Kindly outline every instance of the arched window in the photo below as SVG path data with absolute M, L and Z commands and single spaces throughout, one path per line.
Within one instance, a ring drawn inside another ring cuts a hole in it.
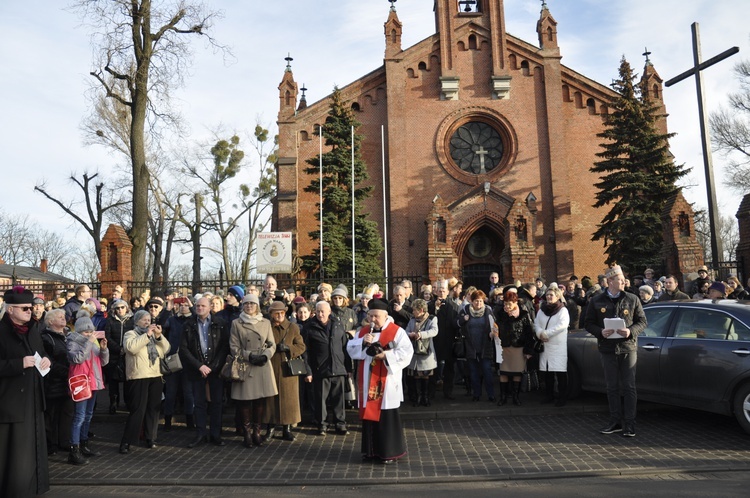
M 468 44 L 469 50 L 477 50 L 477 40 L 476 35 L 473 34 L 469 36 L 468 40 Z
M 438 243 L 446 243 L 447 237 L 446 232 L 447 228 L 446 226 L 446 222 L 444 218 L 440 217 L 435 222 L 435 241 Z
M 594 99 L 593 98 L 589 98 L 586 102 L 589 113 L 589 114 L 593 115 L 597 114 L 596 109 L 596 104 Z
M 422 61 L 418 63 L 418 68 L 420 71 L 424 71 L 427 70 L 426 62 Z
M 360 109 L 360 104 L 357 102 L 353 102 L 351 105 L 351 109 L 354 111 L 358 112 L 362 109 Z
M 660 98 L 659 93 L 659 88 L 658 84 L 654 84 L 652 88 L 652 95 L 654 99 L 658 99 Z

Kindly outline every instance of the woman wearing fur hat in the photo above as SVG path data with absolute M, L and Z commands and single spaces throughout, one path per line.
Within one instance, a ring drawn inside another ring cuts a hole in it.
M 159 359 L 164 358 L 170 347 L 169 343 L 162 335 L 160 326 L 152 323 L 151 316 L 147 310 L 140 310 L 134 316 L 134 329 L 127 332 L 124 337 L 124 344 L 126 364 L 126 396 L 129 413 L 119 451 L 123 454 L 129 453 L 130 445 L 138 440 L 140 429 L 143 424 L 147 448 L 156 448 L 155 444 L 163 384 Z
M 104 390 L 104 381 L 101 367 L 108 363 L 109 357 L 106 337 L 99 342 L 94 335 L 95 327 L 90 318 L 80 317 L 75 321 L 75 329 L 67 336 L 66 341 L 68 352 L 68 359 L 70 363 L 69 377 L 81 374 L 86 375 L 92 395 L 89 399 L 76 402 L 71 431 L 70 450 L 68 462 L 77 465 L 83 465 L 89 463 L 84 457 L 100 456 L 88 447 L 88 437 L 90 424 L 97 397 L 97 390 Z
M 0 497 L 29 497 L 49 491 L 49 482 L 44 419 L 44 406 L 42 376 L 36 368 L 35 353 L 42 357 L 38 367 L 43 370 L 51 367 L 45 352 L 39 329 L 30 325 L 33 294 L 22 287 L 15 287 L 5 293 L 0 322 L 0 416 L 0 460 L 5 463 L 0 467 Z

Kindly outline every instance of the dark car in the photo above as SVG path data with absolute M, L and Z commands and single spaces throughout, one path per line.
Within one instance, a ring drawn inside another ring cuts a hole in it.
M 744 430 L 750 434 L 750 302 L 730 300 L 685 300 L 650 304 L 644 307 L 649 327 L 638 337 L 638 353 L 636 377 L 639 399 L 729 415 L 734 415 Z M 581 389 L 605 393 L 605 384 L 596 339 L 586 331 L 574 331 L 568 337 L 569 372 L 571 396 L 575 396 Z

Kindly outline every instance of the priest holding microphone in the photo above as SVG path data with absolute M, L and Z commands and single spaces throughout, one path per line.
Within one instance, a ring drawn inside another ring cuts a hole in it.
M 347 342 L 347 351 L 352 360 L 360 360 L 358 368 L 358 394 L 359 412 L 362 423 L 362 452 L 364 461 L 379 461 L 385 464 L 392 464 L 406 454 L 406 445 L 399 412 L 400 405 L 403 400 L 402 370 L 409 366 L 413 353 L 413 346 L 404 329 L 395 324 L 388 314 L 388 304 L 380 300 L 373 299 L 369 303 L 369 325 L 361 329 L 357 337 Z

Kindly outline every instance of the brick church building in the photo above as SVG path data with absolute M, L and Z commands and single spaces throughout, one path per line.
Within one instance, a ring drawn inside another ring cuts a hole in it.
M 506 31 L 503 0 L 438 0 L 434 1 L 435 34 L 406 49 L 401 46 L 402 24 L 392 6 L 384 25 L 384 63 L 340 90 L 362 124 L 357 133 L 363 134 L 362 155 L 367 164 L 373 190 L 369 203 L 370 218 L 387 231 L 388 266 L 391 274 L 420 274 L 432 281 L 440 277 L 461 276 L 468 282 L 478 278 L 484 288 L 489 271 L 499 271 L 503 283 L 515 279 L 530 281 L 540 275 L 549 280 L 602 273 L 605 259 L 603 243 L 590 240 L 606 210 L 593 208 L 596 177 L 589 171 L 600 149 L 598 137 L 614 91 L 561 64 L 562 53 L 557 41 L 558 25 L 545 3 L 537 23 L 537 45 L 517 38 Z M 288 65 L 279 87 L 280 107 L 279 113 L 278 190 L 272 221 L 273 231 L 292 231 L 298 255 L 311 255 L 318 242 L 309 239 L 308 232 L 317 230 L 317 195 L 303 191 L 313 178 L 305 174 L 306 160 L 318 155 L 317 125 L 324 123 L 330 106 L 329 97 L 308 106 Z M 655 101 L 663 106 L 661 79 L 648 60 L 643 72 Z M 383 196 L 383 168 L 385 172 L 385 200 Z M 659 126 L 666 133 L 664 118 Z

